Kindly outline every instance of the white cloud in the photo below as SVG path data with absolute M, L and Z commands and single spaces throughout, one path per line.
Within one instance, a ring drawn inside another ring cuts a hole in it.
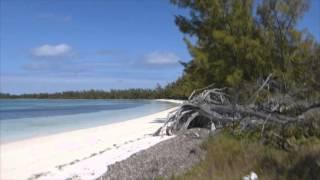
M 172 64 L 176 64 L 179 60 L 180 58 L 176 55 L 174 53 L 166 52 L 153 52 L 151 53 L 146 55 L 145 58 L 145 62 L 148 64 L 161 65 Z
M 34 57 L 45 58 L 63 57 L 70 56 L 72 53 L 72 47 L 67 44 L 61 43 L 63 44 L 52 45 L 46 44 L 32 49 L 32 54 Z

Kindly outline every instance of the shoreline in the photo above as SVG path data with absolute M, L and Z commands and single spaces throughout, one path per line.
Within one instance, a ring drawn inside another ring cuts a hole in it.
M 65 165 L 71 165 L 66 169 L 72 169 L 73 165 L 85 164 L 98 154 L 104 156 L 109 153 L 104 159 L 107 162 L 100 162 L 104 164 L 111 164 L 117 161 L 122 160 L 139 151 L 147 148 L 170 137 L 159 137 L 155 138 L 149 135 L 156 131 L 162 124 L 168 113 L 177 108 L 175 107 L 160 112 L 133 119 L 95 127 L 65 132 L 41 137 L 37 137 L 14 142 L 10 142 L 5 144 L 1 144 L 1 151 L 0 158 L 1 160 L 0 179 L 25 179 L 29 178 L 38 179 L 42 177 L 45 179 L 55 179 L 60 176 L 65 179 L 69 177 L 73 174 L 82 173 L 83 169 L 74 169 L 67 174 L 62 170 Z M 83 177 L 93 179 L 97 176 L 97 172 L 93 172 L 94 175 L 87 174 Z M 101 167 L 93 166 L 91 172 L 98 168 L 100 173 L 104 173 Z M 129 145 L 132 147 L 130 152 L 121 152 Z M 183 101 L 171 100 L 158 100 L 169 102 L 180 103 Z M 113 155 L 118 153 L 117 158 L 113 158 Z M 108 153 L 103 153 L 107 150 Z
M 129 121 L 133 119 L 140 118 L 138 117 L 129 118 L 124 120 L 118 121 L 113 121 L 104 123 L 106 124 L 101 124 L 99 125 L 86 127 L 74 128 L 67 129 L 60 131 L 46 134 L 42 134 L 36 135 L 30 137 L 24 138 L 20 138 L 12 140 L 3 140 L 0 136 L 0 145 L 4 145 L 13 143 L 20 142 L 32 139 L 44 137 L 51 136 L 63 133 L 75 131 L 80 130 L 93 128 L 106 125 L 110 125 L 115 123 Z M 153 101 L 165 102 L 174 104 L 178 105 L 182 103 L 183 101 L 184 100 L 165 99 L 153 99 Z M 56 117 L 58 118 L 64 116 L 70 116 L 81 115 L 79 114 L 70 114 L 72 115 L 53 116 L 49 117 L 52 118 Z M 149 116 L 150 114 L 145 114 L 145 115 L 139 117 Z M 84 115 L 90 114 L 92 113 L 84 113 Z M 152 114 L 154 114 L 158 112 L 153 112 Z M 86 100 L 84 99 L 78 99 L 81 100 Z M 166 110 L 165 108 L 164 110 L 160 110 L 162 111 Z M 127 99 L 123 99 L 121 100 L 125 100 Z M 141 100 L 145 100 L 145 99 L 141 99 Z M 30 119 L 32 118 L 28 118 L 26 119 Z M 148 99 L 146 99 L 146 100 L 150 100 Z M 169 107 L 168 109 L 170 109 Z

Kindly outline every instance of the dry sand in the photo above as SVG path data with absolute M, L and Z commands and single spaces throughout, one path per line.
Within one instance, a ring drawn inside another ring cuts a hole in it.
M 152 137 L 150 134 L 154 133 L 162 124 L 168 113 L 177 108 L 172 108 L 161 112 L 138 118 L 122 122 L 105 125 L 92 128 L 78 130 L 24 140 L 1 145 L 0 160 L 1 160 L 0 169 L 0 180 L 25 179 L 31 178 L 36 179 L 64 179 L 72 177 L 76 177 L 79 179 L 93 179 L 99 177 L 107 170 L 107 166 L 116 162 L 122 160 L 139 151 L 140 151 L 171 137 Z M 165 100 L 177 103 L 182 101 L 170 100 Z

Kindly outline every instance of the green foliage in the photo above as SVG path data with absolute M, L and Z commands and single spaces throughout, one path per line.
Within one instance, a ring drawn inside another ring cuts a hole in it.
M 236 86 L 240 84 L 238 83 L 240 83 L 243 76 L 243 71 L 240 69 L 236 69 L 232 74 L 228 75 L 227 74 L 226 81 L 227 83 L 232 86 Z
M 285 151 L 276 148 L 263 145 L 254 139 L 248 137 L 239 139 L 239 137 L 233 135 L 226 131 L 210 139 L 202 145 L 202 148 L 206 149 L 207 153 L 205 159 L 183 175 L 173 177 L 170 179 L 181 179 L 185 180 L 192 179 L 200 179 L 207 180 L 224 179 L 228 180 L 239 179 L 253 171 L 258 174 L 259 179 L 302 179 L 314 179 L 318 178 L 320 170 L 318 163 L 320 160 L 320 141 L 315 142 L 311 145 L 309 144 L 305 144 L 295 151 Z
M 265 124 L 253 124 L 248 128 L 244 127 L 241 123 L 234 124 L 230 127 L 227 127 L 227 131 L 240 141 L 243 139 L 247 139 L 253 141 L 259 141 L 263 144 L 270 147 L 284 150 L 289 151 L 297 150 L 302 146 L 308 144 L 315 144 L 320 143 L 320 126 L 319 109 L 314 109 L 304 114 L 304 120 L 290 123 L 282 125 L 269 123 Z
M 12 95 L 8 94 L 0 93 L 0 98 L 28 98 L 51 99 L 57 99 L 61 98 L 65 99 L 154 99 L 165 98 L 169 96 L 168 93 L 170 93 L 159 85 L 154 89 L 136 89 L 114 90 L 107 91 L 99 90 L 77 91 L 69 91 L 54 93 L 38 93 L 32 94 Z
M 224 1 L 217 0 L 209 1 L 200 1 L 183 0 L 172 2 L 182 7 L 190 9 L 190 19 L 177 15 L 176 22 L 182 32 L 197 38 L 196 43 L 192 44 L 188 41 L 188 46 L 193 59 L 185 69 L 186 83 L 192 82 L 192 80 L 202 81 L 196 88 L 210 84 L 214 82 L 220 85 L 227 85 L 236 86 L 244 80 L 253 80 L 260 76 L 265 75 L 266 64 L 262 59 L 263 53 L 262 40 L 254 23 L 252 14 L 253 8 L 253 3 L 251 0 L 239 1 L 230 0 Z
M 260 1 L 248 0 L 170 0 L 173 4 L 186 9 L 190 12 L 189 16 L 176 16 L 176 23 L 182 33 L 186 34 L 185 40 L 190 53 L 193 58 L 190 62 L 184 64 L 185 68 L 184 73 L 178 84 L 184 87 L 184 92 L 190 92 L 194 89 L 204 87 L 210 84 L 214 83 L 218 86 L 236 87 L 236 89 L 243 89 L 243 84 L 248 84 L 253 83 L 259 78 L 264 78 L 271 73 L 282 83 L 285 91 L 293 87 L 300 89 L 309 89 L 314 92 L 315 89 L 320 89 L 319 82 L 319 71 L 315 70 L 320 68 L 319 57 L 319 45 L 310 34 L 305 31 L 300 31 L 296 29 L 296 24 L 308 8 L 309 0 L 264 0 Z M 187 40 L 189 36 L 193 40 Z M 256 8 L 252 5 L 256 3 Z M 185 96 L 182 91 L 181 96 Z
M 277 179 L 282 180 L 289 179 L 298 180 L 318 179 L 320 171 L 320 119 L 317 111 L 306 113 L 306 120 L 302 122 L 297 122 L 294 124 L 289 124 L 284 127 L 273 124 L 266 124 L 263 137 L 261 133 L 262 124 L 258 124 L 248 129 L 243 129 L 239 123 L 226 128 L 221 132 L 210 138 L 200 146 L 207 151 L 205 158 L 188 171 L 181 175 L 170 178 L 176 180 L 200 179 L 207 180 L 224 179 L 228 180 L 239 179 L 253 171 L 258 174 L 259 179 Z M 290 144 L 291 148 L 284 148 L 284 143 Z M 283 137 L 274 136 L 273 133 L 278 134 Z
M 271 0 L 264 0 L 257 10 L 259 24 L 265 40 L 266 51 L 270 56 L 273 65 L 272 68 L 276 75 L 283 81 L 285 81 L 286 89 L 297 86 L 304 87 L 300 85 L 307 76 L 314 76 L 313 72 L 310 73 L 310 67 L 308 67 L 316 54 L 315 49 L 319 48 L 313 37 L 306 32 L 299 31 L 294 27 L 298 21 L 303 15 L 308 8 L 309 0 L 281 0 L 277 1 Z M 320 67 L 318 63 L 317 67 Z M 308 87 L 310 88 L 310 83 Z

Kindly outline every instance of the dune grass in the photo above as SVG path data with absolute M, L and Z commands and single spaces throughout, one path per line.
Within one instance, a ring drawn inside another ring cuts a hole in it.
M 203 161 L 196 165 L 190 170 L 184 174 L 179 176 L 174 176 L 170 179 L 177 180 L 199 179 L 204 180 L 228 180 L 239 179 L 253 171 L 258 174 L 259 179 L 281 179 L 299 180 L 306 179 L 316 179 L 320 177 L 320 140 L 317 138 L 310 138 L 307 143 L 299 146 L 299 148 L 292 151 L 287 151 L 271 146 L 261 144 L 259 141 L 248 138 L 238 137 L 227 132 L 223 132 L 218 135 L 207 140 L 202 146 L 207 152 L 206 157 Z

